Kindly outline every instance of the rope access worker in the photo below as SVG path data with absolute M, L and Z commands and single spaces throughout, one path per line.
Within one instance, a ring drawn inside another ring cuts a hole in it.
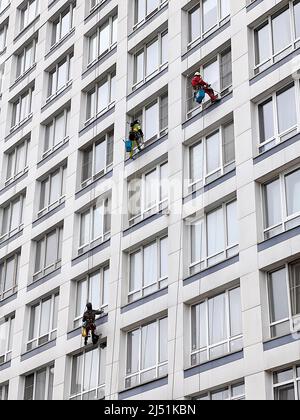
M 85 311 L 82 319 L 83 323 L 83 328 L 85 328 L 86 332 L 85 339 L 85 343 L 84 341 L 85 347 L 88 343 L 89 333 L 91 330 L 93 344 L 95 345 L 98 343 L 99 337 L 100 336 L 95 333 L 96 329 L 95 320 L 97 315 L 101 315 L 105 312 L 102 310 L 93 310 L 92 304 L 88 303 L 86 306 L 87 311 Z
M 141 148 L 144 138 L 144 134 L 141 128 L 141 124 L 140 120 L 136 120 L 132 123 L 131 124 L 131 128 L 129 134 L 129 140 L 131 141 L 132 145 L 130 153 L 130 158 L 133 158 L 134 147 L 137 147 L 140 152 L 143 149 Z
M 202 78 L 200 73 L 196 72 L 192 80 L 192 86 L 195 92 L 195 99 L 198 103 L 202 103 L 203 100 L 205 96 L 204 93 L 208 95 L 210 97 L 212 104 L 218 101 L 219 100 L 218 95 L 216 95 L 214 91 L 209 84 L 205 82 Z M 197 96 L 200 92 L 199 99 L 197 99 Z

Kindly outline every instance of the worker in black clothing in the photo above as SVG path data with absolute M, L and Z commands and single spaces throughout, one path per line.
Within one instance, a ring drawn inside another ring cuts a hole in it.
M 131 128 L 129 134 L 129 140 L 131 140 L 132 144 L 132 149 L 130 153 L 130 158 L 133 158 L 134 148 L 137 147 L 139 151 L 142 151 L 141 147 L 144 139 L 144 134 L 141 128 L 141 124 L 140 120 L 136 120 L 131 123 Z
M 86 329 L 85 345 L 85 347 L 88 343 L 89 333 L 91 330 L 92 337 L 92 341 L 94 345 L 98 343 L 99 337 L 95 332 L 96 330 L 95 320 L 97 315 L 101 315 L 105 312 L 102 310 L 93 310 L 92 304 L 88 303 L 86 306 L 86 310 L 83 316 L 83 325 Z

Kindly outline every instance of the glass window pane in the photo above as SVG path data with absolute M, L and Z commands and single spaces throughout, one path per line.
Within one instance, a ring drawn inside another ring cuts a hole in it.
M 291 266 L 290 275 L 290 285 L 291 303 L 292 315 L 295 316 L 300 314 L 300 263 L 296 263 Z
M 227 210 L 227 242 L 228 247 L 230 247 L 239 243 L 239 231 L 238 227 L 237 206 L 237 201 L 234 201 L 226 206 Z
M 42 336 L 43 336 L 49 333 L 50 327 L 51 307 L 51 298 L 48 299 L 42 303 L 41 308 L 41 317 L 40 330 L 39 335 Z
M 229 294 L 229 299 L 230 321 L 230 333 L 231 337 L 237 336 L 242 334 L 242 314 L 241 301 L 240 288 L 236 288 L 236 289 L 230 291 Z
M 280 134 L 291 128 L 297 125 L 296 105 L 295 92 L 295 88 L 293 85 L 292 87 L 282 92 L 277 95 L 278 120 L 279 127 L 278 127 Z
M 106 141 L 99 142 L 101 143 L 96 144 L 95 151 L 95 174 L 97 174 L 104 170 L 106 165 L 106 145 L 107 145 Z
M 94 350 L 86 353 L 85 354 L 84 372 L 83 387 L 83 391 L 88 391 L 93 389 L 97 387 L 98 385 L 99 360 L 99 347 Z
M 300 36 L 300 3 L 298 0 L 294 5 L 295 24 L 296 30 L 296 38 L 299 38 Z
M 194 263 L 202 261 L 205 255 L 205 246 L 204 225 L 203 220 L 201 220 L 191 226 L 191 262 Z
M 158 45 L 158 40 L 147 46 L 146 71 L 146 75 L 148 76 L 158 69 L 159 65 L 159 58 L 158 49 L 159 43 Z
M 218 12 L 218 5 L 217 0 L 203 0 L 203 32 L 207 31 L 217 24 Z
M 46 380 L 47 371 L 48 370 L 44 369 L 37 372 L 36 377 L 35 397 L 35 400 L 45 400 Z
M 286 401 L 290 400 L 291 401 L 295 400 L 295 392 L 294 385 L 292 384 L 288 384 L 275 389 L 275 400 L 282 401 Z
M 128 374 L 132 374 L 138 372 L 139 370 L 139 359 L 140 343 L 140 330 L 136 330 L 136 331 L 131 332 L 128 334 L 127 343 L 127 370 L 126 370 Z
M 107 305 L 109 302 L 109 279 L 110 271 L 109 267 L 108 267 L 103 270 L 103 286 L 102 301 L 102 305 Z
M 281 51 L 291 43 L 291 35 L 290 16 L 290 12 L 288 8 L 287 10 L 282 13 L 276 17 L 272 19 L 272 26 L 273 44 L 274 52 L 275 54 Z
M 100 301 L 100 293 L 101 293 L 100 289 L 101 285 L 100 278 L 100 271 L 98 271 L 90 275 L 90 281 L 89 279 L 90 284 L 89 291 L 89 296 L 88 301 L 92 303 L 94 309 L 99 309 L 102 305 Z
M 201 34 L 200 22 L 201 22 L 200 12 L 200 8 L 198 5 L 196 8 L 192 10 L 189 14 L 189 42 L 191 42 L 199 38 Z
M 211 394 L 211 400 L 228 400 L 229 398 L 229 393 L 228 389 L 224 389 L 224 390 L 213 392 Z
M 145 209 L 147 210 L 152 208 L 157 202 L 157 189 L 158 187 L 157 182 L 157 171 L 155 170 L 150 173 L 148 173 L 145 177 Z
M 168 318 L 165 318 L 159 321 L 159 341 L 160 339 L 159 348 L 159 363 L 165 362 L 168 361 Z
M 270 274 L 269 279 L 269 299 L 270 313 L 271 323 L 276 322 L 285 319 L 289 317 L 288 296 L 286 280 L 286 270 L 282 269 L 277 271 Z
M 265 210 L 266 226 L 267 228 L 272 227 L 280 223 L 282 220 L 281 202 L 280 183 L 279 179 L 266 185 L 265 186 Z
M 208 245 L 207 243 L 208 252 L 208 256 L 214 256 L 218 254 L 223 251 L 224 251 L 225 247 L 224 232 L 224 226 L 223 209 L 221 208 L 207 215 L 207 237 Z
M 266 24 L 261 28 L 255 31 L 255 45 L 256 61 L 256 65 L 257 65 L 264 62 L 271 56 L 270 47 L 269 28 L 269 24 Z
M 110 29 L 109 22 L 108 22 L 100 28 L 100 40 L 99 51 L 99 55 L 103 54 L 109 47 L 110 43 Z
M 192 350 L 199 350 L 205 348 L 207 345 L 207 328 L 208 324 L 207 315 L 207 303 L 203 303 L 192 307 Z
M 235 124 L 231 123 L 223 127 L 223 154 L 224 164 L 226 165 L 235 161 L 235 140 L 234 129 L 234 125 Z
M 142 351 L 141 358 L 142 356 L 141 365 L 141 369 L 146 369 L 152 367 L 156 365 L 157 357 L 157 324 L 158 323 L 154 322 L 142 328 Z
M 88 244 L 90 241 L 90 211 L 86 211 L 88 212 L 82 214 L 81 217 L 81 222 L 80 241 L 80 246 L 82 246 Z
M 300 210 L 300 170 L 298 170 L 290 174 L 285 177 L 286 187 L 287 206 L 287 210 L 288 216 L 290 216 L 299 212 Z
M 225 294 L 222 294 L 209 300 L 209 339 L 211 345 L 219 343 L 223 341 L 227 338 L 228 332 L 227 334 L 226 311 L 226 303 Z
M 220 156 L 220 139 L 219 132 L 218 132 L 213 135 L 208 137 L 206 140 L 206 144 L 207 164 L 207 174 L 210 174 L 214 172 L 218 169 L 219 169 L 221 165 Z
M 273 104 L 272 99 L 259 106 L 259 115 L 260 137 L 260 142 L 262 143 L 274 137 L 274 125 L 273 108 Z
M 157 251 L 157 246 L 156 242 L 148 246 L 144 247 L 144 285 L 145 287 L 151 285 L 156 282 L 157 282 L 158 278 L 158 274 Z
M 164 278 L 168 277 L 168 238 L 164 238 L 160 240 L 160 278 Z
M 141 251 L 136 252 L 138 253 L 131 254 L 130 259 L 130 279 L 129 292 L 137 291 L 141 289 L 142 285 L 142 258 Z
M 88 282 L 87 280 L 83 280 L 77 284 L 77 288 L 76 307 L 76 318 L 81 316 L 84 313 L 85 307 L 88 301 Z
M 158 101 L 154 104 L 146 108 L 146 112 L 145 119 L 146 119 L 145 124 L 145 140 L 149 140 L 156 136 L 159 132 L 159 126 L 158 128 L 159 120 L 159 110 Z
M 72 369 L 71 388 L 71 395 L 75 395 L 81 392 L 82 388 L 82 380 L 83 360 L 83 354 L 73 357 Z
M 54 231 L 49 234 L 48 235 L 46 241 L 46 255 L 45 268 L 49 267 L 57 261 L 57 235 L 56 231 Z
M 203 179 L 203 142 L 200 142 L 200 143 L 190 148 L 190 178 L 192 182 L 194 182 L 199 181 Z

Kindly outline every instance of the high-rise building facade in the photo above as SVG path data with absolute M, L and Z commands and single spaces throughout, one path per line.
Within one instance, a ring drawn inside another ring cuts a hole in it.
M 300 0 L 0 0 L 0 170 L 0 400 L 7 399 L 104 399 L 201 399 L 253 399 L 257 400 L 300 399 L 300 189 Z M 88 301 L 105 312 L 96 322 L 100 338 L 99 346 L 85 345 L 81 333 L 82 315 Z M 217 93 L 220 100 L 212 105 L 207 95 L 202 104 L 196 104 L 190 78 L 198 71 Z M 145 135 L 143 147 L 130 160 L 124 145 L 132 121 L 139 118 Z

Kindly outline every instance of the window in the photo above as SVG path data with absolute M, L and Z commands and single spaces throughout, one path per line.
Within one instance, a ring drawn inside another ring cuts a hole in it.
M 282 174 L 277 178 L 268 183 L 263 186 L 264 208 L 264 223 L 265 227 L 264 231 L 265 239 L 269 239 L 283 232 L 293 228 L 300 224 L 300 169 L 296 169 L 296 170 Z
M 66 107 L 62 112 L 55 116 L 53 118 L 50 123 L 46 125 L 45 130 L 45 136 L 44 149 L 42 157 L 44 158 L 48 156 L 48 155 L 52 153 L 64 144 L 65 144 L 68 139 L 69 131 L 70 113 L 70 109 Z
M 140 119 L 141 123 L 144 133 L 144 141 L 149 144 L 153 142 L 168 133 L 168 95 L 164 94 L 146 106 L 132 117 L 135 119 Z
M 292 400 L 300 400 L 300 366 L 295 366 L 290 368 L 286 369 L 273 373 L 273 378 L 274 400 L 281 400 L 285 401 Z
M 11 360 L 12 352 L 12 348 L 14 329 L 15 315 L 13 315 L 6 317 L 0 321 L 0 365 L 7 362 Z
M 202 394 L 198 397 L 194 398 L 196 400 L 203 401 L 208 400 L 212 401 L 225 400 L 229 401 L 236 400 L 245 400 L 245 386 L 244 382 L 236 384 L 233 384 L 229 386 Z
M 4 81 L 5 65 L 5 64 L 4 62 L 1 66 L 0 64 L 0 99 L 2 94 L 3 93 Z
M 8 382 L 7 384 L 1 384 L 0 387 L 0 401 L 3 400 L 3 401 L 8 400 L 9 386 Z
M 25 376 L 24 400 L 52 400 L 53 396 L 53 391 L 54 369 L 54 363 L 53 365 L 40 369 L 29 375 Z
M 29 90 L 19 96 L 18 98 L 13 104 L 12 122 L 11 131 L 12 131 L 20 125 L 29 118 L 31 117 L 32 113 L 31 114 L 32 104 L 32 98 L 34 89 L 30 88 Z
M 134 0 L 134 30 L 144 22 L 149 19 L 159 10 L 168 3 L 168 0 Z
M 117 16 L 112 16 L 101 26 L 88 38 L 88 66 L 93 64 L 101 57 L 116 46 L 117 40 Z
M 8 7 L 10 3 L 10 0 L 0 0 L 0 13 L 6 9 L 6 7 Z
M 134 55 L 134 72 L 133 89 L 137 88 L 151 78 L 161 71 L 162 69 L 166 67 L 168 60 L 168 32 L 166 31 L 161 33 L 153 40 L 147 44 L 139 51 Z
M 46 343 L 55 339 L 57 335 L 58 304 L 59 298 L 59 293 L 46 297 L 30 307 L 30 317 L 29 332 L 27 346 L 27 352 Z
M 90 13 L 92 13 L 92 11 L 98 7 L 106 1 L 107 0 L 89 0 L 90 2 Z
M 195 274 L 210 266 L 214 265 L 225 259 L 230 258 L 238 254 L 239 246 L 238 248 L 239 239 L 237 213 L 237 201 L 232 201 L 222 205 L 222 206 L 211 212 L 206 214 L 204 218 L 196 221 L 190 225 L 190 240 L 191 248 L 190 253 L 191 257 L 190 272 L 191 275 Z
M 20 254 L 15 254 L 12 256 L 7 258 L 0 263 L 0 301 L 5 299 L 15 293 L 17 289 L 18 279 L 19 274 Z
M 116 76 L 115 72 L 108 74 L 106 78 L 96 84 L 94 88 L 87 93 L 87 99 L 86 120 L 87 118 L 86 124 L 90 122 L 94 118 L 102 114 L 114 106 L 115 102 L 115 86 Z
M 111 222 L 111 197 L 103 199 L 98 199 L 96 204 L 91 207 L 80 215 L 80 233 L 79 254 L 82 254 L 91 248 L 96 246 L 109 239 L 110 238 Z
M 35 61 L 36 47 L 37 40 L 35 37 L 29 44 L 25 46 L 22 50 L 17 56 L 16 77 L 17 79 L 21 77 L 34 65 Z
M 35 272 L 33 277 L 33 281 L 37 280 L 61 267 L 62 241 L 63 230 L 62 227 L 59 227 L 54 230 L 45 235 L 45 236 L 36 242 Z
M 126 367 L 125 388 L 129 388 L 166 376 L 168 373 L 168 318 L 162 318 L 141 327 L 132 331 L 127 334 L 127 356 Z
M 48 96 L 47 101 L 51 100 L 55 96 L 62 90 L 66 88 L 70 83 L 72 79 L 73 53 L 66 56 L 62 61 L 58 63 L 55 67 L 49 74 L 49 83 Z
M 8 24 L 5 24 L 0 27 L 0 53 L 4 51 L 6 47 L 7 36 Z
M 268 287 L 269 309 L 271 336 L 272 338 L 289 334 L 289 333 L 298 331 L 300 327 L 300 262 L 298 261 L 286 265 L 268 274 Z
M 133 225 L 148 217 L 161 211 L 167 208 L 168 204 L 169 189 L 168 172 L 168 163 L 166 162 L 157 166 L 150 171 L 140 176 L 131 179 L 128 184 L 128 198 L 129 226 Z
M 87 302 L 91 302 L 93 304 L 93 308 L 100 309 L 107 309 L 109 301 L 109 272 L 110 274 L 109 266 L 105 266 L 84 278 L 76 283 L 76 304 L 74 326 L 76 328 L 80 327 L 82 323 L 82 316 L 85 310 Z
M 99 400 L 105 398 L 106 353 L 106 349 L 102 349 L 99 347 L 93 350 L 84 352 L 72 357 L 71 389 L 70 392 L 70 400 Z
M 200 67 L 200 72 L 205 82 L 209 83 L 216 92 L 220 92 L 220 96 L 222 97 L 229 93 L 232 89 L 232 60 L 231 49 L 228 49 L 217 55 L 215 59 L 208 63 Z M 204 102 L 200 105 L 195 101 L 194 96 L 194 91 L 191 82 L 195 72 L 193 71 L 187 78 L 187 118 L 191 118 L 195 115 L 210 103 L 208 94 L 205 97 Z
M 65 201 L 66 185 L 66 166 L 62 166 L 55 171 L 49 174 L 41 183 L 40 199 L 38 217 L 42 216 L 58 206 Z
M 59 16 L 54 20 L 52 30 L 52 36 L 51 45 L 52 47 L 58 43 L 60 41 L 67 35 L 68 35 L 73 27 L 73 22 L 74 4 L 70 4 L 69 7 L 59 14 Z
M 7 158 L 6 177 L 5 186 L 10 184 L 25 173 L 28 169 L 27 162 L 28 156 L 28 152 L 29 140 L 25 140 L 17 146 L 11 151 L 7 153 Z
M 272 16 L 271 16 L 254 30 L 255 56 L 255 61 L 254 74 L 257 74 L 261 72 L 271 65 L 277 62 L 300 46 L 300 38 L 299 9 L 300 11 L 299 0 L 295 1 L 289 1 L 289 5 Z
M 189 27 L 188 40 L 188 49 L 192 48 L 196 42 L 207 36 L 217 29 L 225 23 L 229 21 L 230 15 L 230 0 L 200 0 L 200 4 L 194 7 L 188 12 Z
M 205 137 L 199 142 L 189 148 L 189 178 L 190 180 L 188 188 L 189 193 L 194 192 L 203 187 L 203 185 L 211 182 L 229 172 L 235 168 L 235 146 L 234 125 L 233 122 L 222 126 L 215 132 Z
M 29 0 L 25 4 L 20 11 L 20 31 L 21 31 L 27 27 L 36 17 L 38 12 L 38 0 Z
M 109 133 L 94 143 L 82 152 L 82 166 L 81 187 L 83 188 L 102 176 L 106 173 L 112 169 L 113 163 L 114 132 L 109 132 Z
M 211 360 L 219 358 L 231 353 L 239 351 L 243 348 L 242 325 L 242 315 L 241 306 L 240 287 L 227 291 L 204 301 L 196 305 L 191 307 L 191 334 L 192 338 L 191 365 L 194 366 L 199 365 Z
M 259 150 L 261 153 L 268 150 L 277 144 L 290 138 L 296 134 L 299 130 L 300 115 L 297 111 L 296 101 L 298 100 L 300 88 L 299 81 L 296 82 L 275 93 L 269 98 L 258 105 L 259 130 L 260 144 Z
M 165 288 L 168 284 L 168 237 L 163 237 L 142 247 L 129 255 L 129 291 L 128 300 L 131 302 L 148 295 L 160 289 Z
M 25 196 L 21 195 L 16 198 L 10 202 L 4 207 L 1 210 L 2 217 L 1 232 L 0 243 L 1 243 L 18 233 L 23 229 L 23 207 L 24 197 Z

